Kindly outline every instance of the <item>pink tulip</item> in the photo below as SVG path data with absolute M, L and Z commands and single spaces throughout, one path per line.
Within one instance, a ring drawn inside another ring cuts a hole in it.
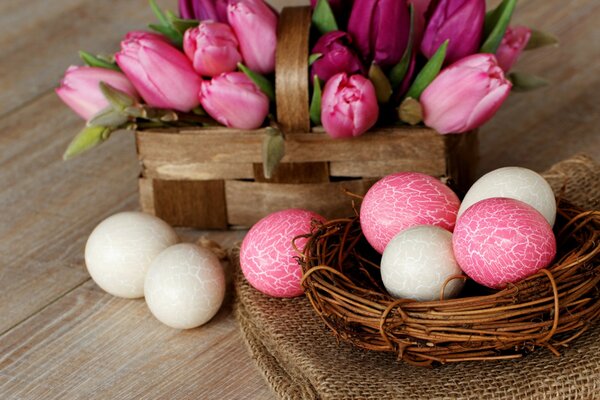
M 449 39 L 445 61 L 446 66 L 462 58 L 477 52 L 481 44 L 485 15 L 485 0 L 438 0 L 437 4 L 433 3 L 433 12 L 427 24 L 421 44 L 421 51 L 427 58 L 431 58 L 437 50 L 445 41 Z
M 199 98 L 203 107 L 210 116 L 225 126 L 242 129 L 256 129 L 262 125 L 269 111 L 269 98 L 242 72 L 229 72 L 202 83 Z
M 423 110 L 425 124 L 443 134 L 450 133 L 461 133 L 477 128 L 489 120 L 496 112 L 509 94 L 512 84 L 505 78 L 503 70 L 499 67 L 495 56 L 491 54 L 476 54 L 467 57 L 445 68 L 423 92 L 420 99 Z
M 212 77 L 220 74 L 224 72 L 230 72 L 237 69 L 237 65 L 242 59 L 238 49 L 238 41 L 230 27 L 226 24 L 215 22 L 205 21 L 195 28 L 189 29 L 185 32 L 183 45 L 185 53 L 192 62 L 195 70 L 202 75 Z
M 227 6 L 228 0 L 179 0 L 178 3 L 180 16 L 184 19 L 195 19 L 200 21 L 207 20 L 211 20 L 217 22 L 227 22 Z
M 334 138 L 344 138 L 361 135 L 376 123 L 379 113 L 375 91 L 372 82 L 360 75 L 353 75 L 349 76 L 345 73 L 339 73 L 328 80 L 324 88 L 321 102 L 322 106 L 321 117 L 323 126 L 327 133 Z
M 275 53 L 277 41 L 277 34 L 278 15 L 262 0 L 231 0 L 228 9 L 228 20 L 238 39 L 244 63 L 251 69 L 262 74 L 268 74 L 273 72 L 275 67 Z
M 526 46 L 531 36 L 531 30 L 524 26 L 516 26 L 508 28 L 496 53 L 498 63 L 502 69 L 506 72 L 510 70 L 517 60 Z
M 89 120 L 99 112 L 108 107 L 109 104 L 102 93 L 99 86 L 100 82 L 104 82 L 118 90 L 122 91 L 134 98 L 139 99 L 135 89 L 124 74 L 116 71 L 102 68 L 90 67 L 70 66 L 67 70 L 62 80 L 60 85 L 55 91 L 60 98 L 74 111 L 84 119 Z
M 313 54 L 322 54 L 313 64 L 312 67 L 311 77 L 317 75 L 321 80 L 326 81 L 334 75 L 340 72 L 345 72 L 349 74 L 355 74 L 364 72 L 363 66 L 358 56 L 351 48 L 351 38 L 347 33 L 339 31 L 332 31 L 320 37 L 312 51 Z
M 130 32 L 121 43 L 121 51 L 115 55 L 117 63 L 143 98 L 150 106 L 187 112 L 199 105 L 198 96 L 202 80 L 195 71 L 189 59 L 181 52 L 174 47 L 161 35 L 143 32 Z

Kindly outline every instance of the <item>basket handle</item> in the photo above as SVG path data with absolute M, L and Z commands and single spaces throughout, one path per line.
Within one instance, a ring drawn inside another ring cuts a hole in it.
M 287 7 L 282 10 L 279 21 L 277 37 L 276 60 L 275 69 L 276 73 L 275 90 L 276 95 L 277 117 L 279 123 L 284 132 L 310 132 L 309 95 L 308 64 L 309 46 L 309 37 L 311 21 L 311 7 Z

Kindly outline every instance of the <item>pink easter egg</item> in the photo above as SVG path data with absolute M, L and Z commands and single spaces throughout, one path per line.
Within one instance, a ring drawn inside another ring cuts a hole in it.
M 299 235 L 310 233 L 312 220 L 325 221 L 323 217 L 313 212 L 300 209 L 288 209 L 271 214 L 263 218 L 253 226 L 243 240 L 240 253 L 240 262 L 243 274 L 252 286 L 263 293 L 275 297 L 295 297 L 304 293 L 301 286 L 302 270 L 295 257 L 299 257 L 292 244 L 292 240 Z M 301 238 L 294 242 L 300 250 L 305 246 L 307 239 Z
M 456 259 L 462 270 L 471 278 L 482 285 L 492 288 L 503 288 L 509 283 L 517 282 L 537 272 L 551 263 L 556 253 L 556 241 L 551 227 L 543 215 L 532 207 L 518 200 L 506 198 L 489 198 L 476 203 L 466 210 L 458 220 L 453 236 L 453 247 Z
M 410 172 L 403 172 L 386 176 L 373 185 L 365 196 L 360 209 L 360 221 L 362 230 L 367 240 L 376 251 L 382 253 L 390 240 L 396 235 L 407 228 L 419 225 L 434 225 L 450 231 L 454 229 L 457 213 L 461 203 L 455 193 L 438 179 L 425 174 Z

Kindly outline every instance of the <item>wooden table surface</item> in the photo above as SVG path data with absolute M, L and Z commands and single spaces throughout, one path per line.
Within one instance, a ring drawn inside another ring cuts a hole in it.
M 120 211 L 138 209 L 137 182 L 138 166 L 131 134 L 118 134 L 96 151 L 67 163 L 60 158 L 71 137 L 82 127 L 82 122 L 59 101 L 53 90 L 67 65 L 78 62 L 76 50 L 83 49 L 96 53 L 116 51 L 119 39 L 129 30 L 142 28 L 152 19 L 145 0 L 55 0 L 5 1 L 0 2 L 0 241 L 0 396 L 4 399 L 134 398 L 267 399 L 273 396 L 244 347 L 231 311 L 231 298 L 213 320 L 201 328 L 179 332 L 161 324 L 151 316 L 143 300 L 123 300 L 104 293 L 90 279 L 83 261 L 84 244 L 89 233 L 103 218 Z M 596 0 L 528 0 L 518 6 L 516 21 L 554 33 L 561 38 L 561 46 L 525 54 L 517 69 L 543 75 L 553 82 L 552 86 L 533 93 L 512 95 L 494 120 L 482 129 L 480 173 L 500 166 L 520 165 L 540 170 L 579 151 L 600 158 L 600 139 L 598 109 L 600 102 L 600 2 Z M 243 232 L 197 232 L 180 230 L 187 241 L 205 234 L 227 247 L 242 239 Z M 175 0 L 162 0 L 160 5 L 175 9 Z

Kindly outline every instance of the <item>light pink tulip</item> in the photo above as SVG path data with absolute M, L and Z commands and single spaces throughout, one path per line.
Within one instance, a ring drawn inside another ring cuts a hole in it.
M 143 98 L 150 106 L 187 112 L 199 105 L 198 96 L 202 79 L 195 71 L 190 60 L 185 55 L 170 44 L 163 36 L 151 33 L 141 32 L 130 32 L 121 43 L 121 51 L 115 55 L 117 63 Z
M 200 101 L 203 107 L 210 116 L 225 126 L 242 129 L 256 129 L 262 125 L 269 111 L 269 98 L 242 72 L 229 72 L 202 83 L 200 94 Z
M 203 76 L 216 76 L 224 72 L 230 72 L 237 69 L 237 64 L 242 61 L 238 46 L 238 41 L 230 27 L 226 24 L 209 21 L 205 21 L 195 28 L 189 29 L 185 32 L 183 45 L 184 51 L 188 57 L 193 63 L 194 69 Z
M 458 61 L 442 71 L 421 95 L 420 100 L 423 110 L 425 124 L 443 134 L 450 133 L 461 133 L 477 128 L 489 120 L 496 112 L 509 94 L 512 84 L 505 78 L 503 70 L 499 67 L 495 56 L 491 54 L 475 54 Z
M 324 128 L 329 135 L 334 138 L 344 138 L 361 135 L 374 125 L 377 121 L 379 112 L 375 90 L 372 83 L 362 75 L 353 75 L 349 76 L 345 73 L 338 73 L 328 80 L 323 91 L 322 100 L 321 120 Z
M 67 70 L 59 86 L 55 91 L 60 98 L 75 112 L 87 121 L 100 111 L 106 108 L 109 104 L 102 93 L 99 86 L 100 82 L 104 82 L 113 87 L 128 94 L 132 97 L 139 99 L 135 89 L 124 74 L 116 71 L 103 68 L 90 67 L 70 66 Z
M 268 74 L 273 72 L 275 67 L 275 55 L 277 40 L 277 31 L 278 15 L 262 0 L 231 0 L 228 9 L 228 20 L 238 39 L 244 63 L 251 69 L 262 74 Z
M 531 36 L 531 30 L 524 26 L 516 26 L 508 28 L 496 53 L 497 60 L 501 68 L 506 72 L 510 71 L 510 70 L 517 60 L 526 46 Z

